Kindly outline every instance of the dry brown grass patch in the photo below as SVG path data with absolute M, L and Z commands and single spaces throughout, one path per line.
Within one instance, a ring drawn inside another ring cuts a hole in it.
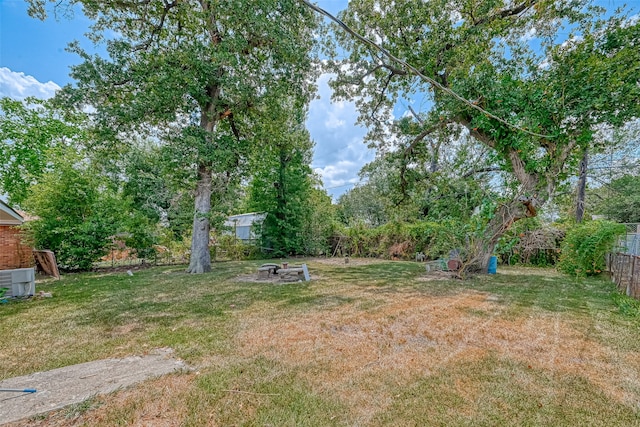
M 389 262 L 388 260 L 373 258 L 353 258 L 349 257 L 347 264 L 344 257 L 333 257 L 331 258 L 317 258 L 312 261 L 324 265 L 338 266 L 342 266 L 346 267 L 353 266 L 361 266 Z
M 357 304 L 348 304 L 330 311 L 310 311 L 291 318 L 263 319 L 256 317 L 243 321 L 236 342 L 242 354 L 251 357 L 263 356 L 300 369 L 306 379 L 320 389 L 338 396 L 357 412 L 359 420 L 367 420 L 375 412 L 382 410 L 392 399 L 392 391 L 410 382 L 453 364 L 478 360 L 486 357 L 489 353 L 560 374 L 571 374 L 584 377 L 618 401 L 629 403 L 634 394 L 625 392 L 624 384 L 630 372 L 615 360 L 623 356 L 635 366 L 640 364 L 640 356 L 628 354 L 622 355 L 586 337 L 561 319 L 561 315 L 543 312 L 527 318 L 506 319 L 500 316 L 504 308 L 492 296 L 484 293 L 468 291 L 454 296 L 436 297 L 417 295 L 387 295 L 383 304 L 367 311 L 358 310 Z M 473 378 L 466 380 L 458 378 L 455 385 L 460 394 L 472 400 L 479 386 Z

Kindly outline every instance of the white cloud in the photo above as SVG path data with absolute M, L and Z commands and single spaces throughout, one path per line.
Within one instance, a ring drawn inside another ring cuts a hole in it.
M 323 168 L 315 167 L 315 172 L 323 176 L 325 188 L 335 188 L 350 185 L 359 182 L 359 178 L 357 174 L 361 166 L 356 162 L 349 160 L 343 160 L 345 161 L 340 161 L 334 164 L 327 165 Z M 357 173 L 353 174 L 354 169 Z
M 345 101 L 331 102 L 331 91 L 327 83 L 332 76 L 324 73 L 318 80 L 318 92 L 319 98 L 311 102 L 309 110 L 309 116 L 306 124 L 312 138 L 316 143 L 313 161 L 314 170 L 322 177 L 324 186 L 335 199 L 359 181 L 358 173 L 363 166 L 374 159 L 375 153 L 364 144 L 363 140 L 366 133 L 366 129 L 355 124 L 358 117 L 358 113 L 354 103 Z
M 325 121 L 324 124 L 326 128 L 333 129 L 341 128 L 345 127 L 346 123 L 344 120 L 338 118 L 336 114 L 334 113 L 337 113 L 339 109 L 337 109 L 333 111 L 330 111 L 328 117 Z
M 583 37 L 578 35 L 579 36 L 574 36 L 570 38 L 562 43 L 561 42 L 561 47 L 567 51 L 572 50 L 579 44 L 584 40 Z
M 9 97 L 14 99 L 21 100 L 31 96 L 43 99 L 52 97 L 60 87 L 55 83 L 51 81 L 44 83 L 40 82 L 32 76 L 28 76 L 21 72 L 15 72 L 5 67 L 0 67 L 0 97 Z
M 543 70 L 547 69 L 551 67 L 553 61 L 549 57 L 545 57 L 538 65 L 538 69 Z
M 536 38 L 537 36 L 537 29 L 534 27 L 530 27 L 520 38 L 520 40 L 526 42 L 526 41 L 530 41 Z

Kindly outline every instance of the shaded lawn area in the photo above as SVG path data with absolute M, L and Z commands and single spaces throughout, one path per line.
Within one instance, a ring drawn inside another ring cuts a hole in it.
M 274 284 L 238 281 L 239 276 L 255 273 L 260 261 L 218 263 L 210 275 L 187 275 L 181 267 L 160 267 L 128 274 L 93 273 L 69 275 L 60 281 L 39 285 L 37 289 L 52 292 L 55 296 L 0 306 L 2 379 L 103 358 L 139 355 L 158 347 L 172 347 L 195 371 L 165 376 L 107 396 L 99 396 L 81 405 L 29 420 L 29 425 L 188 425 L 324 426 L 521 425 L 636 425 L 640 423 L 640 318 L 621 312 L 614 301 L 615 287 L 604 278 L 574 279 L 547 269 L 501 268 L 496 276 L 479 276 L 463 282 L 425 274 L 422 263 L 366 261 L 347 265 L 323 260 L 307 260 L 314 281 L 307 283 Z

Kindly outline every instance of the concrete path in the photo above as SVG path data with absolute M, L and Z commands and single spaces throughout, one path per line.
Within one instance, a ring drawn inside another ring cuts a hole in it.
M 184 362 L 174 357 L 172 349 L 158 349 L 145 356 L 134 356 L 121 359 L 108 359 L 85 363 L 0 381 L 0 389 L 37 389 L 35 393 L 0 392 L 0 425 L 65 407 L 69 405 L 82 402 L 95 395 L 106 394 L 151 378 L 178 371 L 188 369 Z

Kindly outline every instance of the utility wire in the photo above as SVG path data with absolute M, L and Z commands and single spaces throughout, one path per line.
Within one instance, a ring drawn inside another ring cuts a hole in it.
M 433 79 L 423 74 L 419 70 L 392 54 L 386 49 L 365 37 L 359 34 L 342 21 L 327 11 L 313 4 L 306 0 L 299 0 L 304 4 L 318 13 L 327 17 L 338 25 L 346 32 L 354 37 L 358 40 L 374 48 L 393 61 L 410 71 L 436 88 L 448 94 L 452 97 L 493 119 L 509 127 L 530 135 L 537 137 L 550 139 L 557 137 L 553 135 L 545 135 L 530 131 L 510 123 L 459 95 L 452 90 L 442 85 Z

